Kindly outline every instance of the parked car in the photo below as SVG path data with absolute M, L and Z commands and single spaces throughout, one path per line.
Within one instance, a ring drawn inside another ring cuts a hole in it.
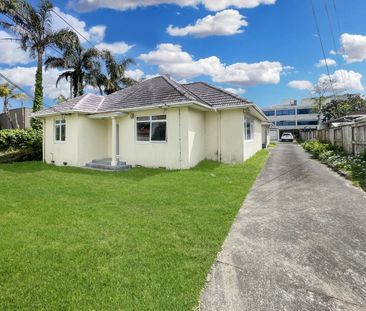
M 294 138 L 292 134 L 293 133 L 286 132 L 282 134 L 281 139 L 282 142 L 293 142 Z

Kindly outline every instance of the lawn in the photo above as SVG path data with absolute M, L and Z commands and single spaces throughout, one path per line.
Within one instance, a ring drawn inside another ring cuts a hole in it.
M 161 169 L 136 168 L 126 172 L 114 173 L 93 171 L 67 167 L 56 167 L 37 162 L 27 162 L 12 164 L 0 164 L 0 310 L 191 310 L 197 303 L 199 295 L 211 266 L 247 193 L 268 156 L 268 151 L 262 150 L 245 163 L 237 165 L 226 165 L 211 161 L 205 161 L 195 168 L 187 171 L 168 171 Z

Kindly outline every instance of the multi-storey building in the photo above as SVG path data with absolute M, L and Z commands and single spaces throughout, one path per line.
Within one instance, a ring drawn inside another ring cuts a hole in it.
M 263 110 L 265 114 L 274 125 L 278 127 L 280 131 L 287 130 L 309 129 L 313 129 L 317 128 L 318 116 L 314 109 L 314 99 L 310 98 L 306 98 L 301 100 L 301 104 L 296 100 L 291 99 L 285 101 L 281 104 L 272 106 L 269 108 Z M 336 97 L 328 97 L 325 101 L 326 104 Z M 348 95 L 337 96 L 337 99 L 344 98 Z

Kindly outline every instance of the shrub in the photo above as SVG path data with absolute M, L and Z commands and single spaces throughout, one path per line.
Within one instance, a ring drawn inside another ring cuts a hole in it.
M 0 130 L 0 151 L 4 151 L 24 149 L 30 149 L 36 151 L 42 149 L 42 130 L 27 129 L 23 130 L 19 129 L 7 129 L 5 130 Z

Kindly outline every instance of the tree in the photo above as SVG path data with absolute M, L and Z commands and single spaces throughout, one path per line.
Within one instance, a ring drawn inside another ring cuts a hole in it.
M 106 75 L 100 72 L 90 76 L 91 80 L 88 82 L 95 87 L 98 87 L 102 95 L 102 90 L 104 90 L 104 93 L 108 95 L 113 93 L 121 89 L 132 85 L 136 83 L 136 81 L 126 76 L 126 70 L 128 66 L 135 63 L 133 59 L 129 58 L 124 59 L 119 62 L 117 61 L 109 50 L 102 50 L 102 57 L 105 63 Z
M 69 98 L 68 98 L 62 94 L 60 94 L 56 99 L 55 97 L 55 102 L 58 104 L 65 102 L 69 100 Z
M 317 128 L 319 131 L 321 122 L 322 110 L 325 105 L 327 97 L 326 94 L 330 92 L 332 82 L 331 81 L 323 80 L 325 81 L 320 81 L 314 86 L 313 91 L 313 92 L 316 96 L 312 98 L 314 100 L 314 104 L 313 109 L 316 114 L 317 112 Z
M 4 98 L 3 105 L 3 111 L 7 116 L 8 117 L 11 128 L 14 128 L 14 126 L 10 116 L 9 109 L 9 100 L 12 99 L 18 100 L 25 99 L 26 95 L 22 93 L 16 93 L 14 90 L 16 89 L 13 87 L 9 87 L 11 86 L 7 83 L 0 85 L 0 98 Z
M 52 29 L 52 20 L 51 13 L 53 6 L 49 0 L 40 0 L 37 9 L 25 0 L 0 0 L 0 12 L 7 20 L 0 21 L 0 25 L 5 29 L 10 30 L 18 36 L 15 40 L 19 42 L 22 49 L 30 52 L 30 55 L 37 60 L 37 68 L 35 78 L 35 91 L 33 105 L 33 112 L 43 109 L 43 74 L 42 70 L 44 53 L 47 48 L 57 43 L 65 40 L 64 36 L 71 32 L 67 30 L 62 30 L 55 33 Z M 32 119 L 32 127 L 38 128 L 41 127 L 41 122 L 36 119 Z
M 46 71 L 49 68 L 55 68 L 65 70 L 58 78 L 56 82 L 56 88 L 60 80 L 65 79 L 70 82 L 71 86 L 72 96 L 75 97 L 83 95 L 86 82 L 91 80 L 91 76 L 93 77 L 100 72 L 100 63 L 97 61 L 100 54 L 97 49 L 93 48 L 87 49 L 81 46 L 78 38 L 75 34 L 73 37 L 69 36 L 69 41 L 58 43 L 58 47 L 63 51 L 63 57 L 48 57 L 45 62 Z
M 354 94 L 348 94 L 347 98 L 339 99 L 334 99 L 329 103 L 322 107 L 322 113 L 327 121 L 343 117 L 352 113 L 357 113 L 358 111 L 362 111 L 366 110 L 366 102 L 365 98 L 360 95 Z

